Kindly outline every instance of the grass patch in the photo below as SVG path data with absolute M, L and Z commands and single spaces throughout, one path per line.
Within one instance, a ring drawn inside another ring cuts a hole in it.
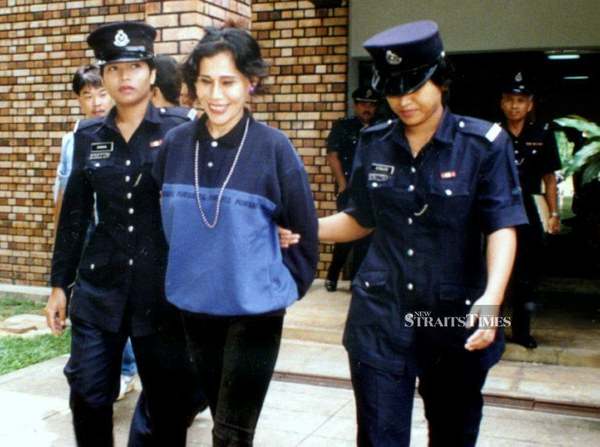
M 70 350 L 70 329 L 67 329 L 61 336 L 43 335 L 27 338 L 8 336 L 4 336 L 0 337 L 0 375 L 61 355 L 67 354 Z
M 45 303 L 11 298 L 5 298 L 0 296 L 0 321 L 15 315 L 26 314 L 38 314 L 43 315 L 44 311 Z
M 64 354 L 70 352 L 70 328 L 58 337 L 51 335 L 42 335 L 29 338 L 10 336 L 0 336 L 0 375 Z M 34 314 L 43 315 L 45 303 L 41 302 L 13 298 L 0 295 L 0 322 L 14 315 L 27 314 Z

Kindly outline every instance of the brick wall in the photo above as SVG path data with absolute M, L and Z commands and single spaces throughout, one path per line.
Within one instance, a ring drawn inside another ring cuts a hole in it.
M 91 61 L 91 51 L 86 48 L 85 36 L 99 24 L 120 20 L 146 20 L 159 28 L 157 51 L 172 54 L 186 53 L 191 43 L 201 35 L 200 25 L 218 23 L 227 18 L 246 20 L 250 18 L 250 0 L 221 0 L 152 2 L 107 0 L 33 2 L 29 0 L 0 0 L 0 283 L 11 283 L 27 285 L 45 285 L 48 278 L 52 244 L 52 185 L 59 156 L 61 136 L 71 129 L 79 114 L 78 107 L 70 88 L 72 74 L 76 68 Z
M 309 174 L 317 207 L 321 216 L 335 211 L 334 181 L 326 161 L 325 140 L 334 121 L 344 116 L 346 111 L 348 27 L 348 6 L 329 9 L 316 9 L 310 1 L 290 1 L 252 0 L 252 31 L 262 47 L 264 56 L 271 66 L 268 82 L 269 93 L 255 100 L 254 109 L 256 117 L 286 132 L 299 152 Z M 322 245 L 319 272 L 322 278 L 331 257 L 331 245 Z

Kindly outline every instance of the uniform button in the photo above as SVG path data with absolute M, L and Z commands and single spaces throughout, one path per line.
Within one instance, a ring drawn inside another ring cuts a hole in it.
M 413 166 L 412 165 L 410 169 L 411 173 L 416 173 L 416 168 Z
M 408 283 L 406 286 L 406 288 L 410 291 L 411 291 L 415 288 L 414 287 L 413 283 Z
M 415 190 L 415 186 L 413 185 L 409 185 L 408 190 L 409 191 L 411 192 Z
M 412 257 L 414 254 L 414 250 L 412 249 L 408 249 L 407 251 L 407 255 L 410 257 Z
M 365 281 L 364 284 L 366 288 L 369 288 L 370 287 L 370 283 L 367 281 Z
M 372 182 L 371 186 L 372 184 L 372 188 L 373 186 L 374 188 L 378 187 L 378 183 L 376 182 Z
M 96 167 L 100 167 L 100 163 L 98 162 L 96 162 L 94 166 Z
M 134 214 L 134 210 L 133 208 L 129 208 L 129 209 L 128 211 L 130 215 Z
M 532 154 L 536 154 L 537 152 L 537 150 L 533 150 L 532 153 Z
M 392 124 L 393 120 L 391 119 L 390 118 L 387 122 L 388 126 L 390 124 Z
M 134 226 L 129 226 L 128 228 L 128 232 L 130 232 L 130 233 L 134 231 Z
M 449 189 L 447 189 L 446 188 L 445 193 L 447 196 L 451 196 L 453 193 L 453 191 Z
M 211 145 L 213 148 L 218 146 L 218 142 L 217 141 L 213 141 L 212 140 Z
M 413 223 L 413 219 L 410 217 L 408 217 L 407 221 L 408 225 L 412 225 Z
M 212 168 L 214 165 L 212 161 L 211 161 L 207 163 L 208 168 Z
M 520 151 L 516 150 L 513 152 L 518 155 L 520 153 L 518 152 Z
M 164 108 L 160 108 L 160 112 L 163 114 L 166 113 L 166 109 Z
M 126 160 L 125 164 L 126 166 L 130 166 L 131 164 L 131 160 Z
M 128 263 L 130 267 L 131 266 L 134 264 L 134 260 L 133 259 L 129 259 Z
M 465 300 L 465 304 L 467 305 L 471 305 L 471 300 L 467 300 L 469 299 Z
M 459 127 L 462 128 L 466 127 L 465 126 L 465 125 L 464 121 L 460 121 L 459 123 Z
M 132 197 L 132 193 L 130 192 L 128 192 L 126 196 L 126 197 L 129 201 Z
M 93 270 L 95 269 L 95 264 L 91 263 L 93 264 L 90 264 L 90 269 Z
M 127 175 L 126 177 L 125 175 L 125 182 L 130 182 L 131 178 L 131 177 Z

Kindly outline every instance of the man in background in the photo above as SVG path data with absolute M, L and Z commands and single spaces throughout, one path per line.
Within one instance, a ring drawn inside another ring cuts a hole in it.
M 354 156 L 359 138 L 360 131 L 374 122 L 377 110 L 379 98 L 371 88 L 360 87 L 352 93 L 354 116 L 335 121 L 327 140 L 327 159 L 336 183 L 337 198 L 336 202 L 338 210 L 343 210 L 347 205 L 349 194 L 347 187 L 352 171 Z M 329 267 L 325 283 L 326 290 L 330 292 L 336 291 L 338 278 L 349 254 L 353 252 L 350 270 L 351 279 L 354 277 L 368 249 L 370 237 L 356 241 L 348 243 L 338 243 L 334 245 L 332 261 Z

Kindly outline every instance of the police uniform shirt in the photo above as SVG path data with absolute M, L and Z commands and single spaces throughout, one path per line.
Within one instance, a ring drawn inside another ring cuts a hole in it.
M 540 126 L 530 122 L 525 124 L 523 129 L 519 136 L 512 135 L 512 133 L 508 132 L 512 140 L 514 148 L 514 156 L 518 171 L 522 189 L 524 194 L 540 194 L 542 178 L 545 175 L 561 169 L 561 164 L 555 139 L 552 131 L 548 129 L 548 126 Z
M 339 120 L 334 123 L 327 139 L 327 153 L 336 152 L 346 179 L 349 180 L 352 169 L 355 152 L 361 130 L 365 127 L 358 117 L 352 117 Z
M 164 302 L 163 287 L 166 247 L 160 219 L 159 191 L 151 176 L 151 169 L 163 137 L 168 130 L 188 120 L 185 115 L 165 109 L 161 111 L 149 104 L 145 117 L 128 142 L 124 140 L 115 122 L 116 108 L 112 109 L 107 117 L 82 121 L 75 135 L 73 166 L 67 185 L 60 217 L 52 263 L 51 286 L 65 288 L 75 283 L 69 309 L 71 316 L 94 324 L 104 330 L 116 332 L 127 326 L 135 337 L 153 333 Z M 96 198 L 98 221 L 82 253 L 87 228 L 93 215 L 94 194 Z
M 374 229 L 372 245 L 353 284 L 354 290 L 344 337 L 344 344 L 352 357 L 386 370 L 401 371 L 404 365 L 405 354 L 415 348 L 416 330 L 405 321 L 406 313 L 418 311 L 432 312 L 434 316 L 465 315 L 473 302 L 481 296 L 485 287 L 486 265 L 484 250 L 484 236 L 500 229 L 526 223 L 510 139 L 500 126 L 472 118 L 457 116 L 446 110 L 438 129 L 429 143 L 413 158 L 401 124 L 398 120 L 374 126 L 363 131 L 357 152 L 354 171 L 351 180 L 351 203 L 346 211 L 365 227 Z M 448 331 L 423 330 L 423 336 L 433 338 L 450 349 L 464 350 L 463 345 L 468 335 L 465 328 Z M 492 347 L 480 352 L 482 362 L 489 366 L 498 360 L 502 350 L 497 341 Z

